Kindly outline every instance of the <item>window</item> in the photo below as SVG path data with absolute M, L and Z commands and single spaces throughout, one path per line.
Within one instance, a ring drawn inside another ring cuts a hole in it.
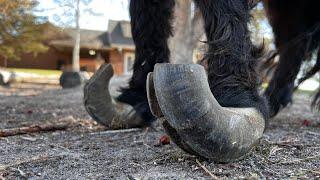
M 94 50 L 89 50 L 89 55 L 93 56 L 96 55 L 96 51 Z
M 124 74 L 129 75 L 127 74 L 132 74 L 133 72 L 133 67 L 135 56 L 135 54 L 133 53 L 125 53 L 124 58 Z

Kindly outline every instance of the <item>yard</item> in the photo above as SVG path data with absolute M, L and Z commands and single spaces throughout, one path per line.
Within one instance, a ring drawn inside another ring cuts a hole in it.
M 37 75 L 42 76 L 60 76 L 62 73 L 62 71 L 57 70 L 53 70 L 37 69 L 31 69 L 15 68 L 9 68 L 7 69 L 16 73 L 24 73 Z
M 320 118 L 318 113 L 310 111 L 308 94 L 299 94 L 295 96 L 295 102 L 275 118 L 271 120 L 259 146 L 254 149 L 247 157 L 238 162 L 223 164 L 205 161 L 185 153 L 172 143 L 161 146 L 155 146 L 164 134 L 162 127 L 156 122 L 153 128 L 110 131 L 92 121 L 86 112 L 82 104 L 82 88 L 64 90 L 55 85 L 24 83 L 17 83 L 7 87 L 0 87 L 0 129 L 5 129 L 29 126 L 40 124 L 57 124 L 63 122 L 68 124 L 67 128 L 59 131 L 35 133 L 0 138 L 0 179 L 136 179 L 222 179 L 233 178 L 248 179 L 271 178 L 290 178 L 315 179 L 320 178 Z M 113 81 L 113 92 L 120 83 L 117 81 Z

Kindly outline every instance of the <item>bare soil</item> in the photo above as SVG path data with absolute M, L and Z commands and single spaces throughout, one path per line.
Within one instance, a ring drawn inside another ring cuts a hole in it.
M 229 179 L 289 179 L 293 178 L 310 179 L 320 179 L 320 114 L 310 110 L 310 96 L 305 94 L 299 94 L 294 97 L 294 104 L 284 110 L 275 118 L 271 120 L 259 146 L 255 148 L 241 161 L 225 164 L 205 161 L 181 151 L 176 145 L 172 144 L 161 146 L 155 146 L 164 132 L 157 122 L 152 128 L 109 131 L 91 120 L 82 104 L 82 88 L 64 90 L 55 85 L 45 85 L 25 83 L 12 84 L 11 87 L 0 87 L 0 129 L 28 126 L 41 123 L 54 123 L 62 120 L 70 122 L 70 128 L 64 131 L 44 132 L 0 138 L 0 179 L 210 179 L 214 178 Z M 121 83 L 114 81 L 113 90 Z M 210 176 L 205 170 L 212 172 Z M 196 161 L 198 160 L 202 168 Z

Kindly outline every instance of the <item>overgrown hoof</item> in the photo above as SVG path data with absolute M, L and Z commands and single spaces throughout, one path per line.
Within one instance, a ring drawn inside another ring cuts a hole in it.
M 225 108 L 220 106 L 213 96 L 209 87 L 206 73 L 202 66 L 196 65 L 186 65 L 156 64 L 153 74 L 149 74 L 147 84 L 149 104 L 154 115 L 162 119 L 164 127 L 170 136 L 177 145 L 189 153 L 211 160 L 219 162 L 230 162 L 241 158 L 258 142 L 263 133 L 265 125 L 262 115 L 255 108 Z
M 133 107 L 127 104 L 121 103 L 113 100 L 110 94 L 109 89 L 109 82 L 113 74 L 113 67 L 109 64 L 103 64 L 99 69 L 89 80 L 86 84 L 84 88 L 84 105 L 86 110 L 93 119 L 97 122 L 111 129 L 120 129 L 129 128 L 140 127 L 144 126 L 144 122 L 136 112 Z
M 147 79 L 147 94 L 149 106 L 152 113 L 152 114 L 160 120 L 163 127 L 166 132 L 170 137 L 172 141 L 176 144 L 182 149 L 188 153 L 197 155 L 197 153 L 192 150 L 188 145 L 180 136 L 178 133 L 170 124 L 164 117 L 164 115 L 163 115 L 157 99 L 154 87 L 153 74 L 154 73 L 149 73 Z

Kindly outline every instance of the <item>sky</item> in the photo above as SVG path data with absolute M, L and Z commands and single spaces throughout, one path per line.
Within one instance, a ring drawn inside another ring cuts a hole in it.
M 113 20 L 129 20 L 129 14 L 128 10 L 129 0 L 91 0 L 91 3 L 88 5 L 81 4 L 80 7 L 82 9 L 81 14 L 80 23 L 80 27 L 83 29 L 99 30 L 103 31 L 107 30 L 108 24 L 108 20 L 112 19 Z M 66 10 L 66 8 L 62 8 L 52 0 L 38 0 L 40 4 L 36 9 L 42 10 L 37 13 L 37 15 L 43 16 L 49 19 L 49 21 L 57 25 L 62 26 L 75 26 L 74 21 L 71 23 L 67 21 L 64 15 L 64 12 L 74 13 L 74 10 Z M 272 38 L 272 33 L 271 29 L 268 24 L 265 22 L 262 24 L 264 31 L 261 31 L 263 37 Z M 85 9 L 90 8 L 94 14 L 100 14 L 98 15 L 94 15 L 91 13 L 86 13 Z M 75 0 L 63 0 L 71 2 Z
M 82 9 L 81 13 L 82 12 L 80 20 L 80 27 L 83 29 L 102 30 L 107 30 L 108 21 L 109 19 L 116 20 L 129 20 L 128 5 L 128 0 L 93 0 L 89 5 L 80 4 L 80 9 Z M 36 8 L 41 11 L 37 12 L 37 14 L 48 18 L 50 22 L 58 25 L 69 26 L 70 22 L 66 21 L 63 15 L 65 9 L 60 7 L 52 0 L 39 0 L 40 5 Z M 84 12 L 84 8 L 89 8 L 93 11 L 95 15 L 91 13 Z M 75 26 L 73 24 L 70 26 Z

